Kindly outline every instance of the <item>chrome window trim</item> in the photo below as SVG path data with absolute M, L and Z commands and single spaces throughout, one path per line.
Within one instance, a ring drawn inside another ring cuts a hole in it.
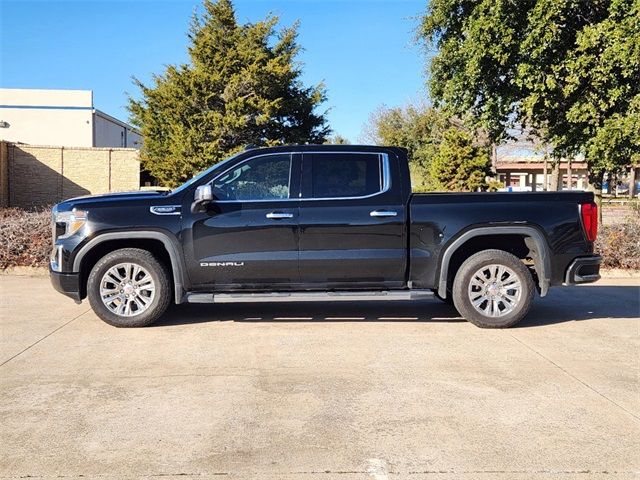
M 389 157 L 387 153 L 360 151 L 303 151 L 299 152 L 290 152 L 290 180 L 289 187 L 291 184 L 291 177 L 294 154 L 331 154 L 361 154 L 376 155 L 382 159 L 382 166 L 380 174 L 382 178 L 381 190 L 374 193 L 362 196 L 339 197 L 305 198 L 306 197 L 295 198 L 256 200 L 214 200 L 214 203 L 253 203 L 276 202 L 305 201 L 321 201 L 344 200 L 355 200 L 371 198 L 385 193 L 389 191 L 391 187 L 391 178 Z M 248 161 L 260 157 L 274 155 L 282 155 L 282 153 L 267 153 L 248 158 L 240 162 L 226 170 L 207 183 L 211 184 L 227 172 Z M 299 193 L 302 194 L 302 187 Z M 292 193 L 289 189 L 289 195 Z

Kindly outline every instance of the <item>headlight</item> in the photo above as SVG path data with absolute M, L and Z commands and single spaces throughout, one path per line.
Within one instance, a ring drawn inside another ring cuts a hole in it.
M 87 212 L 82 210 L 74 209 L 71 211 L 66 211 L 62 212 L 54 211 L 53 216 L 55 231 L 60 233 L 57 238 L 62 239 L 70 237 L 83 227 L 86 223 L 87 219 Z

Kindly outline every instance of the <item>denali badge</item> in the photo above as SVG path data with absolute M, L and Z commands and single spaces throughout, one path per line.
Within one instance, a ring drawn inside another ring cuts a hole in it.
M 234 262 L 229 261 L 225 262 L 200 262 L 200 266 L 203 267 L 237 267 L 244 266 L 244 262 Z

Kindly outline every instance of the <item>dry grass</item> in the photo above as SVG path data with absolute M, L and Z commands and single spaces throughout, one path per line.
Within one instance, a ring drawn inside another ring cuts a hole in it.
M 2 208 L 0 212 L 0 269 L 18 266 L 41 267 L 48 265 L 48 260 L 52 245 L 51 234 L 51 208 L 45 208 L 29 211 L 16 208 Z
M 602 267 L 609 268 L 640 269 L 640 216 L 632 214 L 621 219 L 617 223 L 601 226 L 596 244 L 595 250 L 604 257 Z

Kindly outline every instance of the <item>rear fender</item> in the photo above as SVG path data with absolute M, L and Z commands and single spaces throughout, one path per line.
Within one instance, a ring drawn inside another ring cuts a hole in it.
M 547 293 L 550 285 L 551 269 L 550 254 L 548 245 L 543 234 L 537 228 L 530 226 L 497 226 L 493 227 L 479 227 L 465 232 L 455 239 L 445 250 L 442 257 L 438 285 L 438 295 L 445 299 L 447 295 L 447 290 L 449 267 L 450 261 L 454 253 L 471 238 L 489 235 L 523 235 L 525 238 L 525 242 L 531 253 L 538 278 L 540 292 L 540 296 L 544 297 Z M 486 248 L 491 248 L 490 244 Z

